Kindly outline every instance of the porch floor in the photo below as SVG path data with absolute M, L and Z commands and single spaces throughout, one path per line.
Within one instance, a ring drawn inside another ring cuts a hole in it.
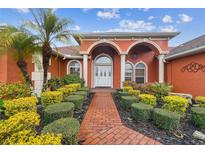
M 161 143 L 146 136 L 140 133 L 128 128 L 122 124 L 121 120 L 113 99 L 111 94 L 114 90 L 115 89 L 96 88 L 91 90 L 91 91 L 95 92 L 93 99 L 85 116 L 82 123 L 81 124 L 79 135 L 79 140 L 82 141 L 82 144 L 89 145 L 99 145 L 103 144 L 108 145 L 115 145 L 113 144 L 122 145 L 131 145 L 140 144 L 144 145 L 145 144 L 150 145 L 157 144 L 161 144 Z

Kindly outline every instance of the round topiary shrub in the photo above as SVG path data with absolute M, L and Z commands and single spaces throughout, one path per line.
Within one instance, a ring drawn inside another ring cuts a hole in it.
M 140 121 L 149 121 L 147 120 L 151 119 L 152 116 L 153 106 L 141 103 L 135 103 L 131 105 L 131 113 L 133 118 L 137 121 L 139 120 Z
M 191 110 L 191 120 L 194 125 L 201 128 L 205 128 L 205 108 L 201 107 L 192 107 Z
M 51 123 L 52 122 L 58 119 L 62 118 L 71 117 L 73 116 L 74 104 L 70 102 L 62 102 L 64 103 L 53 104 L 46 107 L 44 111 L 44 118 L 45 124 Z
M 153 118 L 156 125 L 160 128 L 170 130 L 174 130 L 178 129 L 180 125 L 180 121 L 181 115 L 175 112 L 172 112 L 164 109 L 156 108 L 155 107 L 153 114 Z
M 137 103 L 137 98 L 134 96 L 122 96 L 121 99 L 121 106 L 125 109 L 130 109 L 132 104 L 135 103 Z
M 79 91 L 72 93 L 75 95 L 82 95 L 84 97 L 84 101 L 88 96 L 88 92 L 84 91 Z
M 65 144 L 77 144 L 77 136 L 79 129 L 80 125 L 77 119 L 73 118 L 63 118 L 58 120 L 57 120 L 45 126 L 41 132 L 41 133 L 45 134 L 49 133 L 53 133 L 57 135 L 58 134 L 62 134 L 62 143 Z
M 84 101 L 84 97 L 81 95 L 71 95 L 67 97 L 66 96 L 65 101 L 74 103 L 75 107 L 75 109 L 82 109 L 83 101 Z

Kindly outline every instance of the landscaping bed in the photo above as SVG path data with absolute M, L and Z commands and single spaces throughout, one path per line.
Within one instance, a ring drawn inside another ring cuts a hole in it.
M 153 120 L 148 121 L 150 122 L 144 121 L 135 121 L 132 116 L 130 110 L 128 110 L 122 107 L 119 97 L 115 94 L 117 93 L 113 93 L 113 98 L 117 107 L 119 113 L 123 123 L 128 127 L 143 134 L 156 140 L 162 143 L 162 144 L 173 145 L 173 144 L 182 145 L 187 144 L 185 145 L 192 144 L 196 145 L 199 144 L 205 144 L 205 141 L 199 140 L 195 138 L 192 136 L 193 132 L 197 130 L 203 133 L 205 133 L 205 129 L 200 129 L 194 126 L 190 121 L 190 107 L 187 109 L 186 116 L 183 120 L 181 120 L 180 126 L 178 130 L 177 131 L 163 130 L 159 128 L 155 125 Z M 156 106 L 159 107 L 159 106 L 160 105 Z

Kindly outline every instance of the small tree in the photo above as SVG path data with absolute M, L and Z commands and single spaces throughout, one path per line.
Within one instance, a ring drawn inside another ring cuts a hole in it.
M 72 23 L 70 20 L 65 19 L 61 19 L 54 13 L 56 12 L 51 9 L 30 9 L 31 12 L 33 16 L 34 20 L 30 20 L 25 23 L 25 27 L 37 40 L 41 45 L 42 49 L 42 53 L 44 76 L 43 82 L 44 84 L 44 90 L 47 89 L 47 77 L 49 66 L 49 59 L 51 58 L 52 54 L 52 47 L 57 48 L 56 43 L 60 42 L 67 43 L 69 42 L 70 37 L 73 37 L 77 39 L 79 35 L 73 34 L 68 30 L 68 26 Z
M 1 53 L 5 53 L 7 52 L 11 53 L 14 58 L 16 61 L 16 63 L 20 70 L 27 84 L 29 84 L 30 87 L 32 84 L 29 74 L 27 70 L 27 63 L 25 59 L 29 56 L 38 51 L 39 49 L 38 45 L 35 42 L 35 38 L 32 36 L 30 36 L 21 30 L 15 27 L 11 26 L 0 26 L 0 35 L 1 39 L 0 44 L 0 51 Z

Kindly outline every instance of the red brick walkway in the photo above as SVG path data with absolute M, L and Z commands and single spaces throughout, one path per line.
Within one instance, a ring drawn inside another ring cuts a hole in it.
M 114 102 L 112 96 L 110 92 L 102 91 L 104 92 L 96 92 L 81 125 L 79 135 L 79 140 L 83 141 L 82 144 L 98 144 L 96 145 L 105 144 L 109 145 L 118 144 L 116 145 L 123 144 L 161 144 L 161 143 L 141 134 L 140 133 L 126 127 L 122 124 L 121 120 Z

